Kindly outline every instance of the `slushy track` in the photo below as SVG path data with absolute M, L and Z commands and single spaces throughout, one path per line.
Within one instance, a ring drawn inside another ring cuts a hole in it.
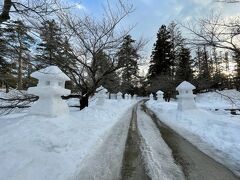
M 137 109 L 139 102 L 133 109 L 132 114 L 132 118 L 130 124 L 128 135 L 126 143 L 123 161 L 122 172 L 122 180 L 150 180 L 145 170 L 142 156 L 140 148 L 140 138 L 138 133 L 137 122 Z
M 199 150 L 189 142 L 159 120 L 154 113 L 150 110 L 144 105 L 142 105 L 142 109 L 149 115 L 156 125 L 160 132 L 164 140 L 172 151 L 175 160 L 177 164 L 181 166 L 185 176 L 187 180 L 239 180 L 240 178 L 236 177 L 232 172 L 221 164 L 216 161 Z

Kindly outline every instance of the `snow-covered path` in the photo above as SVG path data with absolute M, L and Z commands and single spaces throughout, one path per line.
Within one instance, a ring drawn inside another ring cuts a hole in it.
M 192 179 L 196 180 L 200 179 L 209 180 L 234 180 L 238 179 L 226 168 L 207 156 L 178 134 L 169 128 L 158 123 L 161 121 L 152 114 L 148 115 L 148 110 L 141 107 L 142 101 L 135 105 L 137 101 L 128 100 L 119 102 L 115 100 L 108 100 L 104 106 L 99 106 L 93 105 L 80 112 L 77 110 L 72 109 L 70 115 L 58 118 L 50 118 L 18 114 L 6 116 L 0 120 L 0 179 L 9 180 L 50 180 L 54 179 L 63 180 L 76 180 L 80 179 L 87 180 L 93 179 L 100 180 L 115 180 L 119 179 L 130 180 L 175 180 Z
M 221 164 L 217 162 L 199 150 L 185 139 L 183 138 L 167 126 L 160 121 L 153 112 L 148 109 L 144 105 L 145 111 L 153 120 L 161 133 L 162 137 L 170 148 L 173 154 L 175 161 L 181 166 L 184 173 L 186 179 L 193 180 L 238 180 L 239 178 L 237 177 L 229 170 Z
M 108 180 L 119 179 L 121 171 L 121 165 L 125 143 L 127 136 L 128 128 L 131 116 L 132 108 L 137 101 L 128 100 L 119 102 L 115 100 L 107 100 L 103 106 L 98 106 L 94 104 L 81 111 L 72 107 L 69 115 L 54 118 L 50 118 L 42 116 L 34 116 L 23 113 L 8 115 L 0 118 L 0 180 L 80 180 Z
M 141 108 L 142 102 L 139 102 L 133 109 L 132 117 L 127 139 L 126 144 L 123 162 L 122 173 L 122 180 L 160 180 L 158 179 L 167 180 L 183 180 L 185 179 L 180 167 L 175 163 L 172 154 L 171 149 L 167 145 L 162 138 L 160 133 L 153 121 Z
M 139 135 L 137 125 L 137 111 L 138 105 L 135 105 L 132 112 L 132 116 L 127 139 L 125 149 L 123 161 L 122 172 L 122 180 L 150 180 L 150 179 L 146 172 L 144 165 L 143 159 L 141 155 L 141 151 L 140 146 L 141 141 Z
M 164 140 L 157 127 L 154 123 L 150 116 L 149 116 L 144 112 L 142 108 L 144 108 L 140 104 L 137 111 L 137 116 L 138 128 L 141 140 L 141 148 L 147 171 L 152 180 L 160 180 L 158 179 L 167 180 L 181 180 L 185 179 L 180 167 L 176 164 L 172 155 L 172 151 L 171 150 L 164 141 Z

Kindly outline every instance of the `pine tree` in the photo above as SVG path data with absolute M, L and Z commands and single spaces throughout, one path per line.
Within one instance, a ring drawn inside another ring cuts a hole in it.
M 124 39 L 124 40 L 117 54 L 118 60 L 118 65 L 122 67 L 123 67 L 121 71 L 121 91 L 124 93 L 133 93 L 134 89 L 134 88 L 137 84 L 138 62 L 140 56 L 134 46 L 135 40 L 134 41 L 130 35 L 127 35 Z
M 162 25 L 157 35 L 157 40 L 155 44 L 154 43 L 154 48 L 152 52 L 149 70 L 149 78 L 153 78 L 160 75 L 171 75 L 171 68 L 174 64 L 173 53 L 172 55 L 173 44 L 171 40 L 170 32 L 167 29 L 165 25 Z
M 166 27 L 165 25 L 162 25 L 159 30 L 157 34 L 157 40 L 154 46 L 151 57 L 150 65 L 148 73 L 148 82 L 147 91 L 151 92 L 155 92 L 159 90 L 160 89 L 164 91 L 165 91 L 165 95 L 167 95 L 167 100 L 169 101 L 174 91 L 174 85 L 175 87 L 173 74 L 174 64 L 173 41 L 171 35 L 169 31 Z
M 5 39 L 7 43 L 7 53 L 6 55 L 10 60 L 11 58 L 16 65 L 17 71 L 17 87 L 19 90 L 23 89 L 23 80 L 25 72 L 27 69 L 29 63 L 30 51 L 31 46 L 34 42 L 34 40 L 30 34 L 29 29 L 22 21 L 18 20 L 10 23 L 8 23 L 7 28 L 6 28 L 4 33 Z
M 36 61 L 38 61 L 39 62 L 41 67 L 43 67 L 49 65 L 58 65 L 62 64 L 60 63 L 62 59 L 61 56 L 62 46 L 64 43 L 63 39 L 61 35 L 62 33 L 60 28 L 56 22 L 54 21 L 56 20 L 48 20 L 43 22 L 41 27 L 40 28 L 40 37 L 42 41 L 42 42 L 38 44 L 37 51 L 38 49 L 38 54 L 36 57 Z
M 183 81 L 187 81 L 192 82 L 193 78 L 192 62 L 190 52 L 191 51 L 187 48 L 182 46 L 181 51 L 180 49 L 179 58 L 178 56 L 179 61 L 177 65 L 176 76 L 176 83 L 178 84 Z
M 225 71 L 229 72 L 230 68 L 229 70 L 229 53 L 227 52 L 225 52 L 224 56 L 225 70 Z
M 179 62 L 179 58 L 181 51 L 183 44 L 184 46 L 184 41 L 185 41 L 177 24 L 174 21 L 169 24 L 168 28 L 167 28 L 170 33 L 170 40 L 172 43 L 172 51 L 173 65 L 171 67 L 171 76 L 174 81 L 175 78 L 177 65 Z
M 201 90 L 205 89 L 206 90 L 210 88 L 213 84 L 212 83 L 212 77 L 211 75 L 213 70 L 212 69 L 212 62 L 208 52 L 205 46 L 201 47 L 198 47 L 197 49 L 195 61 L 195 65 L 197 68 L 197 84 L 199 89 Z
M 13 79 L 14 81 L 14 77 L 12 75 L 12 68 L 11 63 L 7 62 L 1 55 L 0 58 L 0 87 L 4 87 L 2 86 L 5 85 L 6 91 L 6 93 L 9 92 L 9 84 Z
M 99 76 L 95 79 L 101 79 L 99 84 L 106 88 L 109 92 L 113 93 L 117 93 L 120 89 L 119 90 L 120 82 L 120 78 L 116 71 L 111 72 L 113 73 L 107 74 L 105 76 L 106 70 L 108 67 L 112 67 L 111 62 L 112 64 L 112 61 L 110 57 L 105 53 L 102 51 L 100 51 L 96 56 L 96 57 L 98 60 L 96 63 L 97 72 L 97 76 Z
M 237 75 L 235 76 L 238 78 L 240 78 L 240 52 L 234 52 L 233 55 L 233 59 L 235 60 L 236 64 L 236 69 L 235 70 Z

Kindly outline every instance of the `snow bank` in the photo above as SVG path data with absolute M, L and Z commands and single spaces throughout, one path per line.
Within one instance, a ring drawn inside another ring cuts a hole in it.
M 225 115 L 217 115 L 202 109 L 187 110 L 182 112 L 177 110 L 177 102 L 171 102 L 169 103 L 165 102 L 161 103 L 153 102 L 147 102 L 147 106 L 155 112 L 161 121 L 162 121 L 199 148 L 201 150 L 218 161 L 224 164 L 238 175 L 240 175 L 240 120 L 239 116 Z
M 108 177 L 102 179 L 113 179 L 120 174 L 121 159 L 127 134 L 127 129 L 130 119 L 130 109 L 135 102 L 134 101 L 120 102 L 109 100 L 101 107 L 91 106 L 81 111 L 71 109 L 70 115 L 56 118 L 45 118 L 38 116 L 30 116 L 25 114 L 21 114 L 5 116 L 0 118 L 0 179 L 9 180 L 48 180 L 85 179 L 81 177 L 87 177 L 90 179 L 100 179 L 103 177 Z
M 231 90 L 226 90 L 214 92 L 210 92 L 199 94 L 197 95 L 196 100 L 197 103 L 199 107 L 205 108 L 208 109 L 227 109 L 236 108 L 240 108 L 240 92 L 233 89 Z
M 21 106 L 29 106 L 31 103 L 28 101 L 20 101 L 17 99 L 23 99 L 30 96 L 28 94 L 26 91 L 22 90 L 21 91 L 17 90 L 14 89 L 7 93 L 6 94 L 4 89 L 0 89 L 0 98 L 1 96 L 0 103 L 0 107 L 12 106 L 16 105 Z M 16 108 L 12 109 L 0 108 L 0 117 L 10 112 L 13 113 L 19 113 L 23 111 L 25 109 L 21 108 Z M 11 99 L 11 101 L 8 101 L 8 99 Z
M 171 150 L 169 148 L 162 138 L 160 133 L 153 121 L 148 115 L 138 108 L 137 111 L 137 120 L 139 131 L 139 132 L 141 139 L 141 146 L 143 154 L 144 160 L 146 163 L 147 168 L 149 175 L 150 176 L 152 180 L 159 180 L 159 176 L 163 180 L 179 180 L 184 179 L 184 176 L 182 172 L 178 166 L 174 163 L 174 159 L 173 159 Z

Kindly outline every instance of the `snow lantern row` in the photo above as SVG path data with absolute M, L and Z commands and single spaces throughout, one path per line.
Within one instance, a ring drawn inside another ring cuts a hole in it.
M 156 92 L 157 96 L 157 101 L 162 102 L 164 101 L 163 94 L 165 93 L 160 90 Z M 150 100 L 154 100 L 154 95 L 152 94 L 149 95 Z
M 183 81 L 182 83 L 177 86 L 176 90 L 178 91 L 179 95 L 177 95 L 178 103 L 178 108 L 179 110 L 194 109 L 196 108 L 195 99 L 194 101 L 195 95 L 193 94 L 193 90 L 196 88 L 192 84 L 186 81 Z M 164 101 L 163 96 L 164 93 L 163 92 L 159 90 L 156 94 L 157 94 L 157 99 L 159 102 L 163 102 Z M 150 94 L 149 98 L 151 99 L 149 100 L 154 100 L 154 98 L 153 94 Z

